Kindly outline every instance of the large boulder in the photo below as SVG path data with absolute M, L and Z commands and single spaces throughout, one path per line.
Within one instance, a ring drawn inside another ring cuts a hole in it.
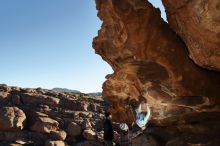
M 104 141 L 104 131 L 99 131 L 101 132 L 97 132 L 97 141 L 101 143 L 105 142 Z M 118 136 L 118 138 L 119 138 L 119 137 Z
M 50 135 L 53 140 L 60 140 L 64 141 L 66 139 L 67 133 L 64 131 L 52 131 L 51 130 Z
M 26 116 L 24 112 L 20 109 L 16 107 L 2 107 L 4 108 L 0 108 L 0 131 L 18 131 L 23 129 L 24 127 L 25 122 L 26 118 Z
M 87 129 L 89 130 L 84 130 L 83 132 L 83 136 L 85 139 L 93 141 L 97 139 L 97 135 L 96 134 L 92 129 Z
M 79 117 L 83 119 L 86 118 L 91 115 L 90 112 L 85 111 L 81 111 L 80 113 L 79 111 Z
M 15 94 L 16 95 L 11 94 L 13 95 L 10 95 L 11 102 L 13 105 L 17 105 L 18 106 L 22 105 L 22 104 L 20 96 Z
M 82 123 L 82 129 L 92 129 L 93 128 L 89 120 L 90 119 L 84 119 L 84 121 Z
M 11 90 L 11 88 L 5 84 L 0 84 L 0 92 L 10 92 Z
M 0 91 L 0 105 L 4 105 L 8 103 L 9 101 L 9 95 L 11 95 L 7 92 L 4 92 Z
M 50 133 L 52 131 L 57 131 L 59 128 L 59 123 L 55 120 L 51 118 L 47 115 L 42 113 L 36 112 L 34 116 L 30 118 L 32 119 L 31 120 L 30 129 L 33 131 L 43 133 Z
M 56 141 L 48 140 L 45 142 L 45 146 L 65 146 L 65 143 L 62 141 Z
M 21 94 L 21 99 L 24 104 L 29 105 L 36 105 L 43 104 L 53 106 L 57 106 L 59 104 L 60 100 L 61 99 L 53 97 L 40 94 L 34 93 L 23 93 L 25 94 Z
M 69 97 L 66 97 L 61 99 L 60 104 L 61 106 L 72 110 L 79 111 L 88 111 L 89 104 L 87 103 L 85 103 L 81 101 L 79 101 L 75 99 L 73 99 Z
M 69 123 L 69 124 L 66 131 L 67 131 L 67 135 L 74 136 L 80 135 L 82 132 L 82 127 L 74 122 L 73 122 Z

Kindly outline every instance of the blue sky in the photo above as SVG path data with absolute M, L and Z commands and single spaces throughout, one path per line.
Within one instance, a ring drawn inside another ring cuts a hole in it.
M 112 69 L 107 63 L 102 60 L 100 56 L 96 55 L 92 46 L 92 39 L 96 36 L 101 24 L 100 20 L 96 16 L 95 2 L 91 0 L 13 0 L 1 0 L 0 5 L 0 83 L 5 83 L 11 86 L 30 87 L 40 87 L 50 89 L 54 87 L 60 87 L 78 90 L 86 93 L 93 92 L 102 91 L 101 87 L 106 75 L 112 73 Z M 160 0 L 150 0 L 158 7 L 162 6 Z

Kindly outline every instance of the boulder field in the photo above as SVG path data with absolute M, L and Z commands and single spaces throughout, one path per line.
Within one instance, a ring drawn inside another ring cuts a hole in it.
M 79 93 L 66 93 L 43 89 L 39 88 L 35 89 L 14 87 L 10 87 L 6 85 L 0 85 L 0 146 L 18 146 L 23 145 L 44 146 L 54 146 L 77 145 L 84 143 L 90 143 L 90 145 L 102 145 L 103 137 L 103 121 L 105 106 L 105 102 L 99 98 L 91 97 L 85 94 Z

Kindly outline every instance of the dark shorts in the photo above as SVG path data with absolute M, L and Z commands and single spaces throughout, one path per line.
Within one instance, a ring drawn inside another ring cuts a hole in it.
M 132 133 L 134 133 L 141 130 L 141 129 L 136 123 L 132 128 Z

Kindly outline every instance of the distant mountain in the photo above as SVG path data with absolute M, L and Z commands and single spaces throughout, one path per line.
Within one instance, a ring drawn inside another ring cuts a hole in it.
M 76 93 L 82 93 L 80 91 L 76 90 L 69 89 L 65 88 L 54 88 L 51 90 L 59 92 L 63 92 Z
M 93 96 L 102 96 L 102 93 L 100 92 L 95 92 L 93 93 L 88 93 L 88 95 Z
M 77 90 L 75 90 L 64 88 L 54 88 L 51 90 L 59 92 L 63 92 L 76 93 L 83 93 Z M 94 92 L 92 93 L 87 93 L 87 95 L 92 96 L 102 96 L 102 93 L 100 92 Z

